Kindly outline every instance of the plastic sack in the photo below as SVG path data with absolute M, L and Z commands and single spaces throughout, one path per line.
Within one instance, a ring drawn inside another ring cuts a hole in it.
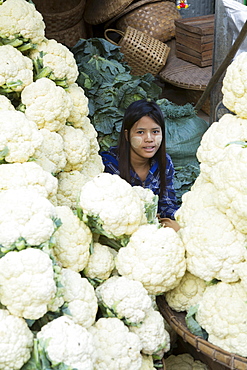
M 193 106 L 189 103 L 183 106 L 180 106 L 170 102 L 166 99 L 161 99 L 157 101 L 165 118 L 166 136 L 166 151 L 171 157 L 175 168 L 176 167 L 185 166 L 197 161 L 196 153 L 203 135 L 209 126 L 208 122 L 198 116 Z
M 230 32 L 231 33 L 233 38 L 232 40 L 232 44 L 234 43 L 247 19 L 247 6 L 240 3 L 236 1 L 228 0 L 222 0 L 226 11 L 229 24 Z M 237 55 L 241 54 L 243 51 L 247 52 L 247 39 L 245 39 L 241 44 L 239 49 L 238 50 L 235 55 L 235 59 Z

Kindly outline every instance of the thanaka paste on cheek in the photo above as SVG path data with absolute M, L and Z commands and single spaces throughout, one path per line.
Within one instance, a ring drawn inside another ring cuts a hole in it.
M 156 135 L 154 139 L 155 145 L 159 147 L 161 145 L 162 139 L 162 135 L 157 135 L 157 137 Z
M 130 142 L 133 148 L 139 148 L 141 146 L 142 142 L 142 138 L 138 136 L 134 136 L 130 138 Z

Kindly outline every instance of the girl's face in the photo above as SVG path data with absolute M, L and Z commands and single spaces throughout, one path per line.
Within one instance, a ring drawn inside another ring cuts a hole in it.
M 140 157 L 145 158 L 152 158 L 158 150 L 161 144 L 162 140 L 162 132 L 161 128 L 153 119 L 148 116 L 144 116 L 133 125 L 130 131 L 130 140 L 131 154 L 133 155 L 134 153 Z M 127 136 L 127 129 L 126 131 L 126 138 Z

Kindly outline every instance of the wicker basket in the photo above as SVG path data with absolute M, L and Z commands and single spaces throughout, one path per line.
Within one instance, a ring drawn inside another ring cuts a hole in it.
M 46 33 L 46 37 L 49 39 L 54 39 L 58 42 L 63 44 L 68 47 L 72 47 L 78 42 L 80 38 L 87 38 L 87 31 L 85 26 L 85 22 L 82 18 L 78 23 L 74 25 L 74 26 L 67 29 L 56 32 L 50 33 Z
M 176 312 L 171 309 L 168 305 L 166 301 L 164 296 L 157 296 L 157 304 L 160 312 L 164 318 L 184 341 L 184 342 L 188 343 L 199 353 L 205 356 L 205 360 L 206 360 L 211 369 L 216 369 L 247 370 L 247 358 L 228 352 L 199 337 L 192 334 L 188 329 L 185 322 L 185 313 L 181 312 Z
M 134 28 L 147 34 L 163 42 L 167 41 L 175 37 L 175 25 L 174 20 L 182 18 L 181 17 L 180 13 L 176 7 L 175 3 L 168 1 L 146 0 L 142 0 L 136 2 L 132 4 L 123 11 L 116 17 L 111 20 L 112 22 L 116 22 L 116 28 L 120 30 L 125 31 L 128 25 Z
M 106 39 L 112 43 L 121 47 L 120 50 L 124 55 L 124 59 L 132 69 L 131 73 L 134 75 L 142 75 L 146 73 L 150 73 L 155 76 L 164 66 L 166 62 L 170 49 L 166 44 L 132 27 L 128 26 L 125 32 L 119 30 L 111 29 L 107 29 L 104 34 Z M 108 32 L 114 32 L 121 36 L 121 40 L 117 43 L 111 40 L 108 36 Z

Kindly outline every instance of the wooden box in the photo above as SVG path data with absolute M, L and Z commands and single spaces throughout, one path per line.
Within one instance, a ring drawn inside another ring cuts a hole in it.
M 203 67 L 212 65 L 213 52 L 214 36 L 214 15 L 208 15 L 204 16 L 188 18 L 179 20 L 175 20 L 176 44 L 176 56 L 179 58 L 197 65 L 200 67 Z

